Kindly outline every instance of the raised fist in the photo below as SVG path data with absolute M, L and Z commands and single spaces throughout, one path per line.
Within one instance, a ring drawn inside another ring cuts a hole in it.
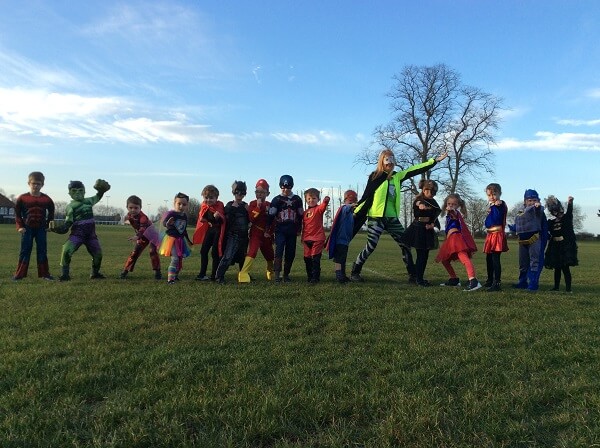
M 111 188 L 110 184 L 106 181 L 102 179 L 97 179 L 93 187 L 96 190 L 100 193 L 104 193 L 107 191 Z

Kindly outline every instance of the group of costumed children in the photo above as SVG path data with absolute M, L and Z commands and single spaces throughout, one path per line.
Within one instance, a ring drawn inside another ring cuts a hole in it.
M 441 208 L 435 198 L 438 188 L 436 181 L 423 178 L 419 183 L 420 192 L 413 201 L 413 220 L 405 231 L 399 219 L 402 181 L 428 171 L 448 156 L 444 154 L 400 171 L 395 171 L 396 162 L 392 151 L 385 150 L 380 153 L 376 169 L 371 173 L 360 201 L 355 191 L 347 190 L 334 218 L 330 234 L 326 239 L 323 221 L 330 199 L 327 195 L 320 203 L 320 191 L 312 187 L 304 192 L 305 210 L 301 198 L 292 192 L 294 181 L 290 175 L 282 175 L 279 182 L 281 193 L 268 202 L 269 184 L 265 179 L 259 179 L 255 186 L 256 199 L 246 204 L 247 187 L 245 182 L 235 181 L 232 186 L 233 200 L 224 205 L 219 199 L 219 190 L 212 184 L 202 189 L 202 200 L 196 228 L 190 239 L 187 230 L 189 197 L 181 192 L 175 196 L 172 209 L 162 217 L 162 233 L 142 211 L 142 200 L 137 196 L 128 197 L 126 219 L 137 233 L 129 239 L 135 244 L 120 275 L 123 280 L 132 272 L 141 253 L 148 247 L 155 278 L 162 279 L 159 255 L 170 257 L 166 280 L 170 284 L 177 282 L 184 258 L 190 256 L 190 245 L 200 245 L 200 270 L 195 280 L 225 283 L 225 273 L 231 265 L 238 264 L 238 283 L 251 282 L 250 271 L 259 249 L 266 262 L 266 279 L 278 282 L 291 282 L 290 274 L 296 253 L 297 236 L 301 235 L 307 280 L 311 283 L 320 282 L 322 253 L 325 249 L 333 261 L 336 281 L 343 284 L 349 281 L 363 282 L 362 268 L 375 249 L 384 230 L 388 232 L 400 247 L 410 281 L 422 287 L 432 286 L 424 277 L 430 250 L 439 248 L 435 261 L 442 263 L 450 278 L 440 286 L 458 287 L 462 284 L 452 265 L 457 260 L 465 267 L 467 280 L 464 290 L 473 291 L 484 287 L 491 292 L 501 290 L 501 253 L 508 251 L 505 229 L 507 224 L 507 206 L 501 199 L 501 186 L 494 182 L 485 187 L 489 205 L 485 225 L 487 233 L 483 249 L 486 256 L 487 280 L 482 284 L 478 281 L 472 259 L 477 247 L 464 219 L 467 212 L 464 200 L 456 193 L 448 194 Z M 94 185 L 96 195 L 85 198 L 85 186 L 79 181 L 71 181 L 68 186 L 71 202 L 67 205 L 63 223 L 54 222 L 54 202 L 41 191 L 45 180 L 42 172 L 31 172 L 28 179 L 30 191 L 19 196 L 16 203 L 16 227 L 22 238 L 18 264 L 12 280 L 18 281 L 26 277 L 34 240 L 37 246 L 38 277 L 53 281 L 48 265 L 46 231 L 71 234 L 62 249 L 60 281 L 70 281 L 70 264 L 73 253 L 83 244 L 92 257 L 91 279 L 106 278 L 101 272 L 102 252 L 95 230 L 93 207 L 111 187 L 107 182 L 99 178 Z M 510 228 L 519 236 L 519 280 L 515 287 L 534 291 L 538 289 L 542 267 L 554 269 L 554 290 L 558 290 L 563 275 L 567 292 L 571 291 L 571 266 L 578 265 L 577 248 L 573 226 L 573 197 L 568 198 L 566 212 L 556 196 L 546 198 L 546 207 L 553 218 L 547 220 L 537 192 L 529 188 Z M 350 276 L 346 276 L 346 263 L 349 244 L 358 231 L 366 225 L 368 241 L 353 263 Z M 445 217 L 445 238 L 440 247 L 438 241 L 439 217 Z M 416 262 L 410 250 L 415 248 Z M 209 275 L 209 257 L 212 264 Z

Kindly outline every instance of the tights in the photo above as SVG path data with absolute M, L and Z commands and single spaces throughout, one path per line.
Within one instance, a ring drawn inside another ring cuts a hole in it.
M 561 276 L 561 270 L 563 275 L 564 274 L 566 290 L 569 291 L 571 290 L 571 282 L 572 278 L 569 266 L 564 266 L 561 268 L 554 268 L 554 287 L 556 290 L 559 288 Z
M 457 253 L 458 258 L 461 263 L 465 266 L 469 280 L 475 278 L 475 270 L 472 263 L 471 259 L 466 251 L 462 251 Z M 444 260 L 442 263 L 446 269 L 451 278 L 457 278 L 456 273 L 451 265 L 451 260 Z

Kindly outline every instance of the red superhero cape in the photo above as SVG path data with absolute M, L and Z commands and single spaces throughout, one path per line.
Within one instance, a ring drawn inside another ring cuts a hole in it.
M 223 221 L 221 224 L 218 246 L 218 252 L 221 257 L 223 253 L 222 249 L 226 227 L 224 205 L 221 201 L 217 201 L 214 205 L 210 206 L 206 204 L 202 203 L 199 213 L 197 224 L 192 240 L 194 244 L 203 244 L 207 232 L 211 225 L 209 222 L 203 220 L 204 215 L 209 211 L 213 213 L 218 212 L 221 216 Z

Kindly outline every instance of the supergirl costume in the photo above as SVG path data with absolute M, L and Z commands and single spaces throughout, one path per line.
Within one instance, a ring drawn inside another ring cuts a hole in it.
M 441 245 L 435 260 L 437 262 L 441 262 L 447 271 L 451 279 L 459 279 L 451 265 L 451 262 L 458 260 L 465 266 L 469 280 L 470 279 L 476 278 L 475 270 L 471 260 L 472 254 L 477 251 L 475 242 L 459 210 L 453 210 L 447 212 L 445 229 L 446 239 Z
M 487 280 L 484 286 L 490 287 L 494 286 L 499 287 L 501 280 L 501 268 L 500 257 L 501 253 L 509 250 L 505 231 L 508 208 L 504 201 L 499 201 L 502 203 L 498 205 L 494 203 L 489 204 L 488 213 L 484 223 L 487 233 L 484 244 L 483 251 L 486 255 Z

